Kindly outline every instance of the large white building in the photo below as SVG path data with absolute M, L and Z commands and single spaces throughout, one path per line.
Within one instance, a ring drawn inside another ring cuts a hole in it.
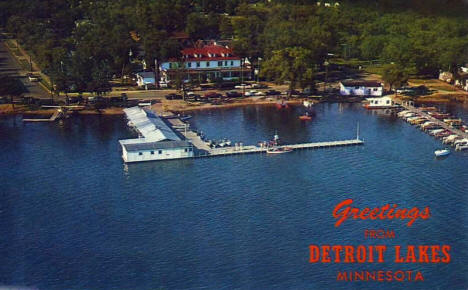
M 340 83 L 340 94 L 344 96 L 383 96 L 383 86 L 381 83 L 368 81 L 344 81 Z
M 128 119 L 128 125 L 134 128 L 138 133 L 140 138 L 121 140 L 119 142 L 122 148 L 122 157 L 125 162 L 132 162 L 189 158 L 194 156 L 193 145 L 180 137 L 172 130 L 168 124 L 153 112 L 151 110 L 138 107 L 123 109 Z
M 180 60 L 176 59 L 172 59 L 165 62 L 161 63 L 160 67 L 161 75 L 161 82 L 168 82 L 173 81 L 179 73 L 182 78 L 187 81 L 196 80 L 200 82 L 213 81 L 217 79 L 229 80 L 250 79 L 250 70 L 241 59 L 233 53 L 232 49 L 226 46 L 222 46 L 215 43 L 212 43 L 207 45 L 199 44 L 199 47 L 184 48 L 181 52 L 182 57 Z

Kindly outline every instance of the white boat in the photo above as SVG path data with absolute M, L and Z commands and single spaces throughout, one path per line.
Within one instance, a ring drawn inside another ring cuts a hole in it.
M 306 100 L 304 100 L 303 103 L 304 107 L 309 108 L 311 108 L 314 104 L 313 102 Z
M 439 149 L 441 150 L 437 150 L 433 153 L 438 157 L 445 156 L 450 154 L 450 150 L 448 149 Z
M 277 154 L 288 153 L 293 151 L 293 148 L 289 147 L 278 147 L 274 146 L 276 147 L 271 147 L 267 149 L 266 153 L 269 154 Z
M 443 143 L 446 144 L 450 144 L 456 141 L 457 140 L 461 139 L 463 138 L 455 134 L 454 134 L 452 135 L 451 135 L 447 137 L 443 138 Z
M 468 150 L 468 144 L 463 144 L 465 145 L 461 144 L 459 144 L 456 146 L 456 150 L 459 151 Z
M 428 133 L 429 135 L 433 136 L 446 130 L 444 129 L 435 129 L 433 130 L 429 130 Z

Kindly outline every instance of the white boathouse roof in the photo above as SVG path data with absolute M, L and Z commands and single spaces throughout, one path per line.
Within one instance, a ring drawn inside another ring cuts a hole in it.
M 131 125 L 143 136 L 145 140 L 138 140 L 142 142 L 179 141 L 181 141 L 181 139 L 162 119 L 153 112 L 151 110 L 138 107 L 130 107 L 132 108 L 123 109 Z

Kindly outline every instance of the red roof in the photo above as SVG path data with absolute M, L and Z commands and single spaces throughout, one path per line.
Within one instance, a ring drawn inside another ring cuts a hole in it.
M 226 56 L 228 55 L 232 57 L 233 55 L 232 49 L 223 46 L 217 45 L 207 45 L 201 48 L 186 48 L 181 51 L 182 55 L 188 58 L 195 58 L 195 54 L 199 56 L 198 58 L 211 58 L 215 56 L 219 58 L 220 56 L 221 58 L 223 53 L 225 57 Z
M 236 60 L 240 60 L 240 57 L 231 56 L 229 57 L 210 57 L 192 58 L 194 57 L 184 59 L 184 62 L 190 62 L 209 61 L 223 61 Z M 175 58 L 171 58 L 167 61 L 172 62 L 179 62 L 179 60 Z

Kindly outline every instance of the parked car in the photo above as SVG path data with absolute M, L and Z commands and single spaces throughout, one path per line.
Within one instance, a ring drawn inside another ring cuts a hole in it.
M 271 90 L 273 89 L 266 91 L 266 95 L 270 95 L 268 96 L 275 95 L 281 95 L 281 92 L 276 90 Z
M 252 86 L 248 84 L 239 84 L 241 85 L 236 85 L 235 88 L 238 89 L 243 89 L 252 88 Z
M 266 93 L 262 91 L 259 91 L 255 93 L 255 96 L 266 96 Z
M 222 96 L 222 95 L 216 92 L 208 92 L 203 95 L 207 98 L 221 98 Z
M 201 96 L 198 94 L 193 93 L 195 92 L 189 92 L 187 93 L 187 97 L 186 99 L 190 101 L 195 101 L 199 100 Z
M 251 90 L 246 92 L 245 91 L 245 96 L 254 96 L 259 92 L 255 90 Z
M 300 96 L 301 94 L 299 91 L 295 90 L 291 90 L 286 91 L 286 94 L 289 95 L 289 94 L 293 96 Z
M 168 100 L 172 100 L 183 99 L 182 95 L 172 93 L 167 95 L 164 97 Z
M 267 88 L 267 86 L 263 84 L 259 83 L 255 83 L 251 85 L 251 88 L 260 89 Z
M 31 82 L 39 82 L 40 79 L 39 76 L 35 75 L 31 73 L 28 73 L 27 76 L 28 76 L 28 80 Z
M 231 98 L 236 98 L 244 96 L 240 93 L 235 91 L 230 91 L 226 93 L 226 97 Z

